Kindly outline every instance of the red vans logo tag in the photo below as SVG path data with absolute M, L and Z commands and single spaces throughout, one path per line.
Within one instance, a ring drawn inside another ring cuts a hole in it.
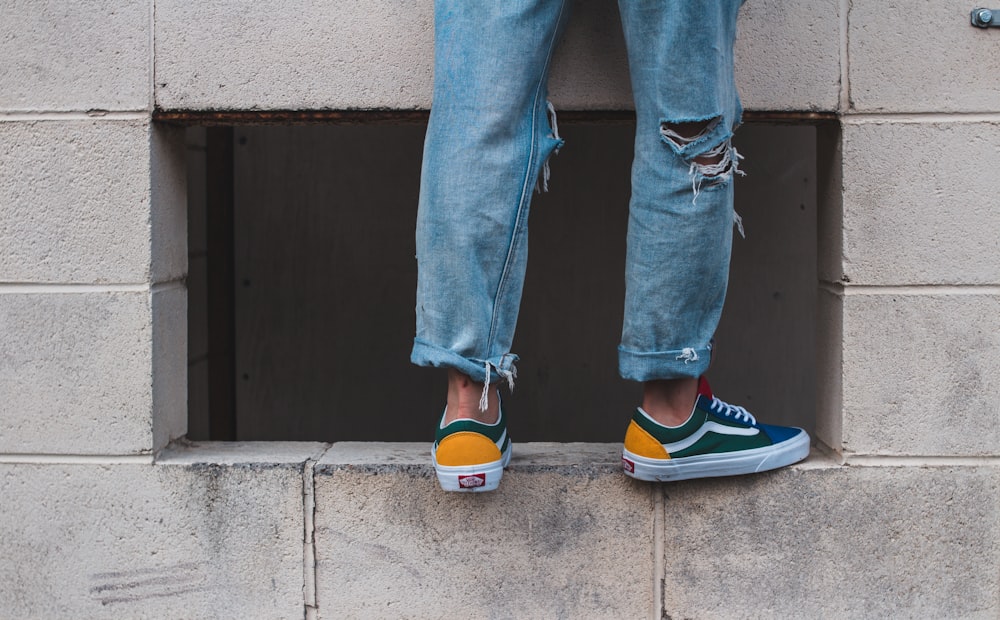
M 473 474 L 471 475 L 462 475 L 458 476 L 458 483 L 461 488 L 472 488 L 484 486 L 486 482 L 486 474 Z
M 622 456 L 622 464 L 625 471 L 630 473 L 634 473 L 634 462 Z

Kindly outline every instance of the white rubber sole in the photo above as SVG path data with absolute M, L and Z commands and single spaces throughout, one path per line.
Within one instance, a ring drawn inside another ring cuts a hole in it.
M 800 429 L 800 433 L 791 439 L 775 445 L 732 453 L 701 455 L 671 459 L 652 459 L 636 455 L 623 448 L 622 463 L 625 474 L 636 479 L 646 481 L 674 481 L 698 478 L 731 476 L 755 473 L 776 469 L 798 462 L 806 458 L 809 454 L 810 440 L 806 432 Z
M 500 460 L 485 464 L 468 466 L 449 466 L 439 465 L 436 460 L 435 450 L 432 449 L 432 456 L 439 483 L 442 489 L 447 492 L 486 492 L 496 490 L 499 485 L 504 469 L 510 462 L 512 450 L 512 443 L 508 441 L 508 445 Z

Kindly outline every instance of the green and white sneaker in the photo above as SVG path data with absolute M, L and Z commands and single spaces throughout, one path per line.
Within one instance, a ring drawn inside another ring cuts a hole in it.
M 623 468 L 627 476 L 646 481 L 671 481 L 705 477 L 727 476 L 761 472 L 786 466 L 804 459 L 809 455 L 810 439 L 803 429 L 761 424 L 744 408 L 728 404 L 713 396 L 703 376 L 699 382 L 699 394 L 691 416 L 684 424 L 676 427 L 665 426 L 655 421 L 639 407 L 634 414 L 627 430 L 622 457 Z
M 511 458 L 511 443 L 507 433 L 505 417 L 501 406 L 497 421 L 493 424 L 485 424 L 469 419 L 457 419 L 445 426 L 443 413 L 437 429 L 432 455 L 439 483 L 444 491 L 473 492 L 493 491 L 498 487 L 504 470 Z

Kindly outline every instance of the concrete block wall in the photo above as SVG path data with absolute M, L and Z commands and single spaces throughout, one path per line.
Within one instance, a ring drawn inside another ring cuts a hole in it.
M 192 451 L 181 446 L 161 453 L 158 458 L 70 459 L 0 463 L 0 492 L 5 499 L 0 534 L 5 560 L 0 566 L 0 618 L 291 618 L 303 616 L 303 475 L 305 463 L 323 452 L 323 444 L 268 444 L 258 445 L 236 444 Z
M 434 617 L 457 610 L 470 616 L 602 617 L 996 617 L 1000 612 L 1000 517 L 996 412 L 1000 407 L 1000 270 L 995 191 L 1000 184 L 1000 101 L 995 97 L 1000 31 L 971 28 L 968 3 L 750 0 L 744 7 L 737 70 L 748 109 L 775 112 L 823 112 L 838 119 L 821 131 L 819 397 L 815 455 L 798 467 L 749 479 L 690 482 L 669 487 L 631 483 L 620 476 L 614 446 L 523 446 L 498 494 L 468 499 L 436 493 L 424 446 L 185 444 L 188 352 L 185 150 L 180 129 L 153 123 L 154 110 L 423 109 L 430 99 L 430 2 L 280 2 L 263 8 L 237 0 L 12 4 L 0 25 L 0 297 L 0 554 L 0 617 Z M 552 79 L 553 98 L 562 109 L 621 109 L 630 107 L 620 35 L 609 3 L 581 0 Z
M 74 3 L 45 2 L 5 7 L 0 36 L 4 65 L 0 73 L 0 324 L 2 416 L 0 420 L 0 453 L 11 455 L 117 455 L 152 454 L 186 431 L 186 330 L 184 277 L 187 270 L 184 173 L 180 129 L 152 124 L 150 3 L 91 1 Z
M 995 146 L 1000 126 L 1000 101 L 991 82 L 979 80 L 969 67 L 987 71 L 997 66 L 1000 41 L 996 31 L 970 27 L 967 7 L 959 2 L 906 4 L 853 3 L 847 17 L 844 41 L 847 57 L 839 133 L 831 139 L 839 157 L 828 172 L 831 208 L 840 207 L 825 220 L 820 258 L 821 303 L 830 322 L 830 380 L 840 380 L 839 393 L 830 397 L 831 407 L 821 415 L 829 425 L 821 438 L 850 461 L 853 456 L 992 457 L 1000 456 L 1000 438 L 990 413 L 1000 407 L 1000 348 L 996 333 L 1000 304 L 1000 242 L 993 233 L 1000 223 L 994 189 L 1000 184 L 1000 153 Z M 927 62 L 914 62 L 919 54 L 933 59 Z

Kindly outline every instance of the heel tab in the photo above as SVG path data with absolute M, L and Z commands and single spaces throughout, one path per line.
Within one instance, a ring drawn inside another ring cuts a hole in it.
M 704 396 L 710 400 L 712 400 L 714 397 L 709 383 L 704 375 L 699 377 L 698 384 L 698 394 Z

